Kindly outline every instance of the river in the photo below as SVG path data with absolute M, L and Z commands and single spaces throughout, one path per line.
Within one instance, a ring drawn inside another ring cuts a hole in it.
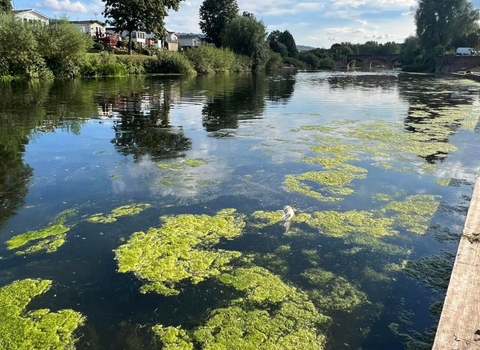
M 12 321 L 36 316 L 25 311 L 48 309 L 49 315 L 63 315 L 62 310 L 73 310 L 82 320 L 72 328 L 76 349 L 146 349 L 183 344 L 183 349 L 299 349 L 430 349 L 480 162 L 479 101 L 480 83 L 468 80 L 384 71 L 374 73 L 312 72 L 278 75 L 220 75 L 189 77 L 149 76 L 61 82 L 0 85 L 0 290 L 25 280 L 50 280 L 50 287 L 29 297 L 21 314 L 8 314 Z M 289 225 L 283 225 L 282 212 L 286 204 L 297 209 Z M 4 293 L 15 300 L 15 293 Z

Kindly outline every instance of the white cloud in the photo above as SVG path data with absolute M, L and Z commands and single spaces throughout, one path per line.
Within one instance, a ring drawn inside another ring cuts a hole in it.
M 312 12 L 322 9 L 323 5 L 317 2 L 301 2 L 289 7 L 272 7 L 265 10 L 260 10 L 259 13 L 263 15 L 270 16 L 278 16 L 288 14 L 294 14 L 307 11 L 308 12 Z
M 80 1 L 72 2 L 68 1 L 70 0 L 45 0 L 44 3 L 44 8 L 49 9 L 55 11 L 71 12 L 80 13 L 86 13 L 88 12 L 86 7 Z

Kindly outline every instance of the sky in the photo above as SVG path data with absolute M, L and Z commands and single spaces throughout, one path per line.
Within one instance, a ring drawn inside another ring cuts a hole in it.
M 414 14 L 417 7 L 418 0 L 300 0 L 237 0 L 241 12 L 246 11 L 252 13 L 267 26 L 267 32 L 278 30 L 282 31 L 287 30 L 293 35 L 297 45 L 304 45 L 323 48 L 330 48 L 332 44 L 342 42 L 362 43 L 372 40 L 382 43 L 389 41 L 403 42 L 405 38 L 415 33 Z M 31 8 L 53 18 L 65 15 L 72 20 L 104 19 L 102 15 L 104 4 L 99 0 L 12 0 L 15 10 Z M 201 33 L 198 25 L 199 19 L 199 8 L 203 0 L 187 0 L 181 2 L 179 12 L 171 11 L 165 21 L 167 30 L 182 33 Z M 480 8 L 480 0 L 473 0 L 474 8 Z

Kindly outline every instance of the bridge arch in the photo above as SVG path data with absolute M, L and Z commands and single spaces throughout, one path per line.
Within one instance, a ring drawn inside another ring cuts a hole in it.
M 359 68 L 369 70 L 371 70 L 373 65 L 376 63 L 379 63 L 384 66 L 385 69 L 394 69 L 395 65 L 399 58 L 399 55 L 395 54 L 390 54 L 388 55 L 348 55 L 345 60 L 346 67 L 349 69 L 352 69 L 356 67 L 358 62 Z

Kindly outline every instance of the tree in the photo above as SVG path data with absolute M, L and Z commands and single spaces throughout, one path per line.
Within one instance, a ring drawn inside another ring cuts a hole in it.
M 13 8 L 10 0 L 0 0 L 0 13 L 7 12 L 9 12 L 13 10 Z
M 277 39 L 278 42 L 284 44 L 286 47 L 288 52 L 288 56 L 295 58 L 299 57 L 298 56 L 298 49 L 297 49 L 295 41 L 291 33 L 287 30 L 286 30 L 280 34 Z
M 450 46 L 453 39 L 467 35 L 479 28 L 477 22 L 480 18 L 479 11 L 473 8 L 473 4 L 466 0 L 420 0 L 415 16 L 416 33 L 420 40 L 423 49 L 427 51 L 432 51 L 438 45 L 445 47 Z
M 178 11 L 180 0 L 102 0 L 105 4 L 105 9 L 102 13 L 105 18 L 108 18 L 107 22 L 115 28 L 117 32 L 127 31 L 129 39 L 129 55 L 131 52 L 132 40 L 131 35 L 132 31 L 143 30 L 153 33 L 160 37 L 164 37 L 166 33 L 164 26 L 164 19 L 168 14 L 168 10 L 172 9 Z
M 248 56 L 252 59 L 253 67 L 254 70 L 258 69 L 264 66 L 268 58 L 268 53 L 269 49 L 266 40 L 266 27 L 262 21 L 258 21 L 255 17 L 243 16 L 238 16 L 227 25 L 222 36 L 222 43 L 233 50 L 235 53 Z
M 381 44 L 380 52 L 378 53 L 383 54 L 399 54 L 400 52 L 400 44 L 398 44 L 394 42 L 387 42 L 383 44 Z
M 320 59 L 314 54 L 308 51 L 301 51 L 299 54 L 299 59 L 304 62 L 308 65 L 310 69 L 314 69 L 314 70 L 318 68 L 320 64 Z
M 408 36 L 405 40 L 401 47 L 399 60 L 401 64 L 405 66 L 414 64 L 416 60 L 421 60 L 422 56 L 422 52 L 419 38 L 415 36 Z
M 352 50 L 350 47 L 343 44 L 344 43 L 337 43 L 332 45 L 330 49 L 331 55 L 332 58 L 336 61 L 340 61 L 344 60 L 347 55 L 352 54 Z
M 239 10 L 236 0 L 205 0 L 200 7 L 199 13 L 200 19 L 199 25 L 201 30 L 205 34 L 208 41 L 214 43 L 216 47 L 221 47 L 221 35 L 226 25 L 233 19 L 238 16 Z

